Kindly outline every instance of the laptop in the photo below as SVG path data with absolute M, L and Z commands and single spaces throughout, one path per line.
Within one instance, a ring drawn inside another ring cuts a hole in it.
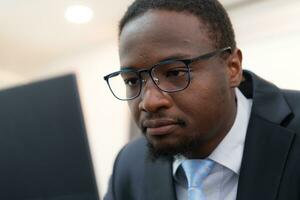
M 99 198 L 93 168 L 81 107 L 76 81 L 75 75 L 72 74 L 37 82 L 0 91 L 0 200 L 98 200 Z

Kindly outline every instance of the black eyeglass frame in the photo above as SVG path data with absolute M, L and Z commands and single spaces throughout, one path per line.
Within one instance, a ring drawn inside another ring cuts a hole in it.
M 142 78 L 141 74 L 145 72 L 149 75 L 151 79 L 159 90 L 169 93 L 179 92 L 187 88 L 190 84 L 191 80 L 190 75 L 190 69 L 189 65 L 197 61 L 206 60 L 219 54 L 223 53 L 227 51 L 231 54 L 232 52 L 232 48 L 230 47 L 226 47 L 224 48 L 218 49 L 212 52 L 202 55 L 189 59 L 183 59 L 167 60 L 156 64 L 147 68 L 136 70 L 131 68 L 127 68 L 119 70 L 120 71 L 113 72 L 103 77 L 107 84 L 110 90 L 115 97 L 120 100 L 125 101 L 131 100 L 137 98 L 140 94 L 142 90 L 142 85 L 144 81 Z M 188 70 L 188 81 L 185 87 L 175 90 L 169 91 L 171 90 L 165 90 L 160 88 L 155 80 L 152 74 L 153 70 L 154 69 L 158 66 L 175 62 L 177 62 L 178 61 L 183 62 L 186 66 Z M 130 98 L 123 99 L 118 97 L 113 91 L 109 83 L 109 78 L 119 75 L 122 72 L 133 72 L 137 74 L 139 79 L 139 84 L 140 88 L 138 94 Z

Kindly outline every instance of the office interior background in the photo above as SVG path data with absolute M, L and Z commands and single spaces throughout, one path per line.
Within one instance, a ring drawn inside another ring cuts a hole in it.
M 132 125 L 126 103 L 113 98 L 102 76 L 119 68 L 117 28 L 119 20 L 132 0 L 112 0 L 108 1 L 94 0 L 28 0 L 24 1 L 10 0 L 0 0 L 0 89 L 8 88 L 38 80 L 46 79 L 64 74 L 75 73 L 77 77 L 83 111 L 99 190 L 101 194 L 105 193 L 115 157 L 122 146 L 130 140 Z M 243 64 L 244 69 L 248 69 L 283 88 L 296 89 L 300 90 L 300 0 L 221 0 L 231 17 L 236 34 L 238 47 L 242 49 L 244 57 Z M 72 23 L 65 19 L 65 12 L 68 6 L 79 5 L 88 6 L 93 12 L 91 20 L 85 23 Z

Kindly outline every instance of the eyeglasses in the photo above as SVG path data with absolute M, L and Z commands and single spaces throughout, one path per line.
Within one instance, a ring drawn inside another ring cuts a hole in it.
M 205 60 L 225 52 L 231 53 L 231 47 L 226 47 L 191 59 L 187 59 L 169 60 L 161 62 L 150 67 L 151 68 L 137 70 L 132 68 L 123 68 L 119 71 L 114 72 L 104 76 L 104 79 L 107 83 L 112 93 L 117 99 L 122 100 L 131 100 L 139 96 L 141 92 L 143 85 L 148 80 L 141 74 L 148 74 L 157 87 L 161 90 L 165 92 L 171 93 L 181 91 L 187 88 L 191 81 L 190 68 L 190 64 L 197 61 Z

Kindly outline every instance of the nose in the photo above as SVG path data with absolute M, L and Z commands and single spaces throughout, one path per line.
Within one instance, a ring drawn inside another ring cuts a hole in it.
M 166 109 L 172 106 L 172 101 L 171 96 L 167 93 L 163 91 L 160 90 L 154 83 L 151 79 L 150 77 L 149 77 L 144 84 L 144 86 L 142 89 L 140 96 L 141 100 L 139 104 L 139 109 L 145 111 L 145 112 L 154 113 L 158 111 L 163 108 Z

